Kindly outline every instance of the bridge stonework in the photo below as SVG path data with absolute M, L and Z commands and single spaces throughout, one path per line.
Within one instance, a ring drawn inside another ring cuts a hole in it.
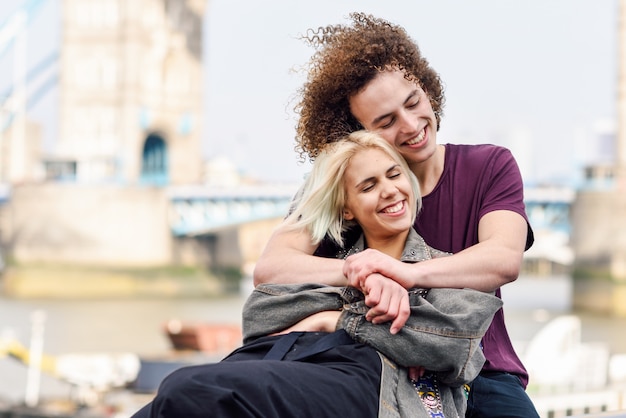
M 44 183 L 14 186 L 10 199 L 2 208 L 3 229 L 2 236 L 5 247 L 14 259 L 20 263 L 43 262 L 47 263 L 134 266 L 154 266 L 168 263 L 171 259 L 172 238 L 166 221 L 168 208 L 164 190 L 156 188 L 136 188 L 112 186 L 99 187 L 73 184 Z
M 575 253 L 577 267 L 605 270 L 618 282 L 626 282 L 626 0 L 620 0 L 619 5 L 617 40 L 618 71 L 617 96 L 616 106 L 617 110 L 617 138 L 615 146 L 615 158 L 614 165 L 611 169 L 610 182 L 602 187 L 598 187 L 599 179 L 594 177 L 594 173 L 602 172 L 592 168 L 587 170 L 589 174 L 587 180 L 590 186 L 579 190 L 572 211 L 572 223 L 573 229 L 572 245 Z
M 574 295 L 574 307 L 626 316 L 626 125 L 626 0 L 619 0 L 617 56 L 618 60 L 617 107 L 617 138 L 615 146 L 615 160 L 609 176 L 604 175 L 605 179 L 594 178 L 594 173 L 602 172 L 602 169 L 588 168 L 588 186 L 578 191 L 571 213 L 572 232 L 571 243 L 575 256 L 575 267 L 581 272 L 593 272 L 611 278 L 603 281 L 594 280 L 590 277 L 582 277 L 589 280 L 575 280 Z
M 274 228 L 282 219 L 282 213 L 220 228 L 194 235 L 175 235 L 171 224 L 173 203 L 168 189 L 154 187 L 102 186 L 54 183 L 41 183 L 15 186 L 8 201 L 0 207 L 0 222 L 2 245 L 9 256 L 19 264 L 49 263 L 59 265 L 82 265 L 100 267 L 128 267 L 139 268 L 169 266 L 187 266 L 238 270 L 254 264 Z
M 575 261 L 576 267 L 582 270 L 594 270 L 606 273 L 616 280 L 626 282 L 626 196 L 614 189 L 609 190 L 582 190 L 578 192 L 571 209 L 571 217 L 572 227 L 571 244 L 575 254 Z

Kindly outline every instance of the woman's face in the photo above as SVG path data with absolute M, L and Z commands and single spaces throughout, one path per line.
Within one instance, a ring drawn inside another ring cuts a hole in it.
M 366 130 L 376 132 L 397 149 L 411 167 L 425 161 L 436 152 L 437 121 L 428 96 L 424 90 L 416 83 L 406 79 L 403 72 L 399 70 L 382 72 L 367 85 L 363 90 L 351 97 L 349 101 L 351 112 Z
M 380 149 L 370 148 L 354 154 L 345 170 L 344 185 L 346 193 L 346 204 L 344 210 L 344 219 L 354 220 L 361 225 L 368 243 L 397 236 L 399 233 L 408 231 L 412 224 L 412 216 L 415 211 L 415 198 L 408 178 L 396 161 Z

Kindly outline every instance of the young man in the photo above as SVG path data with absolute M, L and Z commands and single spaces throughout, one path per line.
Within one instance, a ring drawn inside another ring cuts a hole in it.
M 301 92 L 301 99 L 296 109 L 299 113 L 297 140 L 301 155 L 314 159 L 327 144 L 355 130 L 364 129 L 378 133 L 402 155 L 419 181 L 424 206 L 414 222 L 415 230 L 433 247 L 454 255 L 409 265 L 370 249 L 343 260 L 318 257 L 313 255 L 331 256 L 337 251 L 332 242 L 313 243 L 307 235 L 282 227 L 276 230 L 257 264 L 254 275 L 255 283 L 324 282 L 333 285 L 350 285 L 360 288 L 371 274 L 382 275 L 406 288 L 470 288 L 482 291 L 494 291 L 500 297 L 500 287 L 517 279 L 522 263 L 523 252 L 533 244 L 533 234 L 525 214 L 522 179 L 516 161 L 507 149 L 491 145 L 466 145 L 438 144 L 436 139 L 444 102 L 443 90 L 438 74 L 431 68 L 415 43 L 400 26 L 363 14 L 353 14 L 351 26 L 330 26 L 311 36 L 311 41 L 318 49 L 311 59 L 309 76 Z M 483 339 L 483 349 L 487 360 L 480 376 L 472 383 L 467 416 L 494 417 L 533 417 L 538 415 L 525 391 L 529 376 L 513 348 L 500 309 Z M 367 317 L 375 323 L 393 321 L 396 331 L 407 316 L 407 305 L 395 298 L 373 302 Z

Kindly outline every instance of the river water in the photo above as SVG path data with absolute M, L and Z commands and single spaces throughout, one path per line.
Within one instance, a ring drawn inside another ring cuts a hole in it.
M 234 324 L 239 324 L 244 298 L 236 296 L 216 299 L 169 299 L 71 300 L 13 300 L 0 297 L 0 332 L 15 338 L 25 345 L 30 345 L 32 319 L 37 312 L 45 314 L 43 351 L 52 356 L 74 353 L 118 353 L 131 352 L 148 358 L 164 356 L 171 350 L 169 341 L 163 331 L 163 324 L 171 319 Z M 22 400 L 26 391 L 27 368 L 12 358 L 0 358 L 0 400 L 14 402 Z M 69 386 L 43 374 L 41 384 L 41 398 L 68 396 Z
M 169 342 L 162 330 L 163 324 L 170 319 L 232 324 L 239 324 L 241 311 L 245 298 L 245 294 L 213 299 L 133 299 L 99 300 L 15 300 L 0 297 L 0 331 L 6 335 L 11 334 L 25 345 L 29 345 L 33 313 L 41 312 L 45 315 L 44 330 L 44 351 L 52 356 L 76 352 L 85 353 L 108 352 L 130 352 L 149 357 L 166 355 L 170 350 Z M 564 281 L 555 288 L 539 289 L 512 288 L 505 295 L 505 315 L 510 335 L 516 346 L 523 347 L 551 319 L 559 315 L 573 313 L 568 310 L 567 297 L 568 288 Z M 626 318 L 613 318 L 584 313 L 576 313 L 582 321 L 582 342 L 602 342 L 608 345 L 612 353 L 626 353 Z M 0 357 L 0 400 L 18 402 L 24 399 L 26 383 L 27 368 L 13 359 Z M 68 385 L 44 375 L 41 382 L 41 397 L 68 396 Z M 549 296 L 546 302 L 540 300 L 539 294 Z M 507 309 L 507 298 L 511 298 L 510 305 Z M 538 300 L 542 307 L 533 306 Z

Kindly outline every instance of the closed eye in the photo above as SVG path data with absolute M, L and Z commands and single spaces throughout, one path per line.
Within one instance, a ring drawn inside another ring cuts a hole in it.
M 395 165 L 393 166 L 387 170 L 387 177 L 391 179 L 394 179 L 400 176 L 401 176 L 402 173 L 398 165 Z
M 364 185 L 361 190 L 363 192 L 368 192 L 374 189 L 375 184 L 373 183 L 368 183 Z
M 386 129 L 392 126 L 395 121 L 395 118 L 390 118 L 390 120 L 384 124 L 379 126 L 382 129 Z
M 419 99 L 418 101 L 413 102 L 415 103 L 410 103 L 405 106 L 409 109 L 411 109 L 416 108 L 420 103 Z

